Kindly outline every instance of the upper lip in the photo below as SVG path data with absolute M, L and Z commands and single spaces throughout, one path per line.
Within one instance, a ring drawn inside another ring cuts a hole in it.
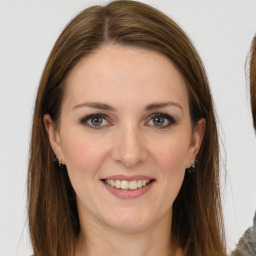
M 134 175 L 130 176 L 122 175 L 111 175 L 113 176 L 108 176 L 103 178 L 103 180 L 124 180 L 128 181 L 137 180 L 155 180 L 155 178 L 150 176 L 140 175 Z

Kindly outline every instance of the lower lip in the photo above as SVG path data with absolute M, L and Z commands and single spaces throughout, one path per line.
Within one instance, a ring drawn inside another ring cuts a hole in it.
M 115 196 L 121 199 L 134 199 L 140 197 L 149 191 L 152 187 L 154 183 L 154 181 L 147 185 L 142 187 L 135 190 L 131 190 L 129 189 L 125 190 L 121 189 L 118 189 L 109 185 L 105 183 L 103 183 L 104 185 L 108 190 L 111 193 Z

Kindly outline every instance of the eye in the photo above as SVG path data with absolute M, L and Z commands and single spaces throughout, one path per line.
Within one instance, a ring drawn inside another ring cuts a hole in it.
M 107 120 L 107 116 L 103 114 L 93 114 L 88 116 L 87 116 L 82 119 L 81 122 L 81 123 L 90 128 L 97 129 L 99 129 L 105 126 L 109 126 L 110 124 L 111 123 Z
M 153 126 L 159 128 L 166 128 L 176 123 L 176 120 L 174 118 L 167 114 L 161 113 L 155 113 L 147 123 L 148 126 Z

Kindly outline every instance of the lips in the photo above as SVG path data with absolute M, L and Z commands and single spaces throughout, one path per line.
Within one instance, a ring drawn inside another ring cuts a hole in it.
M 118 189 L 126 190 L 128 189 L 133 190 L 141 188 L 145 186 L 150 183 L 150 180 L 133 180 L 129 181 L 125 180 L 119 180 L 105 179 L 104 182 L 112 187 L 114 187 Z
M 148 191 L 149 191 L 153 184 L 153 183 L 157 180 L 152 177 L 146 176 L 138 176 L 140 175 L 133 176 L 129 176 L 129 177 L 121 175 L 117 175 L 119 176 L 113 176 L 107 177 L 101 180 L 107 189 L 109 191 L 117 197 L 123 199 L 131 199 L 139 197 L 146 193 Z

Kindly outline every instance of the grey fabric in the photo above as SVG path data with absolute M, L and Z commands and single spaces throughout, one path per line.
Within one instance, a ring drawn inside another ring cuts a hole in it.
M 244 235 L 242 237 L 239 241 L 235 250 L 231 254 L 231 256 L 256 256 L 256 211 L 255 214 L 253 222 L 253 226 L 245 231 Z

